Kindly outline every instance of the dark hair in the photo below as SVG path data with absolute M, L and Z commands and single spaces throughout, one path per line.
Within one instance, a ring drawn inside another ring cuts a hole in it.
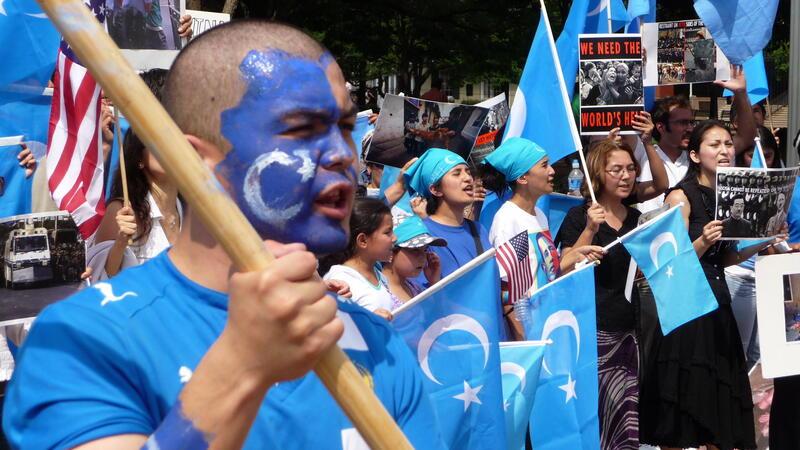
M 128 129 L 123 139 L 124 161 L 127 178 L 128 197 L 139 227 L 138 232 L 134 240 L 141 241 L 146 239 L 152 227 L 152 221 L 150 215 L 150 205 L 148 201 L 148 194 L 150 190 L 150 182 L 147 177 L 143 162 L 145 157 L 145 146 L 135 134 L 132 129 Z M 114 174 L 111 195 L 113 199 L 123 199 L 121 165 L 118 165 Z
M 734 124 L 738 115 L 738 111 L 734 102 L 730 109 L 730 122 Z M 752 105 L 752 107 L 755 107 L 761 110 L 762 115 L 766 116 L 766 110 L 763 101 L 757 103 Z
M 772 165 L 770 168 L 780 167 L 777 142 L 771 131 L 767 127 L 761 126 L 757 128 L 757 134 L 761 141 L 762 147 L 765 153 L 769 150 L 772 150 L 774 155 Z M 736 166 L 743 167 L 744 165 L 744 156 L 746 152 L 751 151 L 755 152 L 755 145 L 754 143 L 744 151 L 736 155 Z
M 152 221 L 150 215 L 150 205 L 148 201 L 148 194 L 150 190 L 150 182 L 147 177 L 143 164 L 146 156 L 144 144 L 135 134 L 130 127 L 123 138 L 124 161 L 126 170 L 129 199 L 137 222 L 141 229 L 134 240 L 141 241 L 145 240 L 152 228 Z M 163 88 L 169 71 L 162 69 L 152 69 L 140 74 L 143 80 L 157 99 L 161 100 Z M 112 198 L 122 199 L 123 195 L 121 169 L 118 165 L 114 173 L 111 192 Z
M 496 169 L 490 164 L 487 163 L 480 166 L 479 173 L 484 187 L 490 191 L 495 192 L 498 197 L 502 197 L 503 193 L 509 189 L 514 190 L 516 185 L 515 181 L 509 182 L 504 175 Z
M 656 101 L 654 107 L 650 112 L 654 125 L 659 123 L 663 124 L 667 131 L 671 131 L 670 120 L 670 111 L 675 108 L 682 108 L 691 110 L 691 106 L 687 98 L 683 96 L 669 96 Z M 653 131 L 653 137 L 658 141 L 660 140 L 661 136 L 656 126 Z
M 341 264 L 352 257 L 355 253 L 357 237 L 361 234 L 370 235 L 377 231 L 384 219 L 388 214 L 391 218 L 391 209 L 381 200 L 373 198 L 356 198 L 351 216 L 349 221 L 350 233 L 348 245 L 344 251 L 326 256 L 320 260 L 318 272 L 324 274 L 328 272 L 333 265 Z
M 721 121 L 713 119 L 709 119 L 699 123 L 694 128 L 690 136 L 687 148 L 688 152 L 694 151 L 699 152 L 700 146 L 706 133 L 713 128 L 721 128 L 730 133 L 729 128 Z M 686 174 L 683 179 L 684 180 L 696 179 L 700 173 L 700 164 L 695 162 L 689 157 L 689 167 Z
M 438 208 L 442 201 L 442 199 L 436 196 L 432 195 L 430 191 L 425 193 L 423 196 L 426 200 L 426 212 L 429 216 L 435 214 Z M 441 180 L 431 186 L 438 190 L 442 189 L 441 188 Z

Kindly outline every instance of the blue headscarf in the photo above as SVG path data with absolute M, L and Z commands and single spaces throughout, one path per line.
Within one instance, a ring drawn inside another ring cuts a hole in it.
M 508 182 L 513 182 L 522 176 L 526 173 L 547 154 L 544 149 L 534 142 L 524 138 L 516 137 L 512 137 L 507 139 L 496 149 L 483 159 L 484 164 L 489 164 L 498 171 L 503 174 Z
M 405 172 L 404 179 L 409 190 L 425 197 L 429 197 L 430 193 L 429 188 L 436 183 L 449 171 L 454 167 L 461 164 L 466 164 L 466 161 L 459 155 L 448 150 L 437 148 L 430 148 Z

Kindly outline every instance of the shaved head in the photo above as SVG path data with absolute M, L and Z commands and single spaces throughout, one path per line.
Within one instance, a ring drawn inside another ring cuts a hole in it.
M 172 118 L 185 134 L 191 134 L 212 143 L 225 152 L 230 151 L 231 145 L 220 133 L 220 113 L 238 104 L 248 85 L 240 70 L 240 65 L 251 50 L 281 50 L 289 54 L 317 61 L 327 52 L 324 47 L 300 30 L 289 25 L 269 21 L 248 19 L 230 22 L 216 27 L 200 35 L 181 51 L 170 69 L 165 88 L 163 103 Z

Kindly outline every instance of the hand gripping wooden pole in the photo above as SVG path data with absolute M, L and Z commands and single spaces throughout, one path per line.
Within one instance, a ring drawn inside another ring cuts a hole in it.
M 76 54 L 131 124 L 137 135 L 154 154 L 176 184 L 181 193 L 224 249 L 238 269 L 244 271 L 262 270 L 270 265 L 273 259 L 266 249 L 262 240 L 199 157 L 182 133 L 140 78 L 123 58 L 119 50 L 81 0 L 39 0 L 40 4 Z M 412 449 L 411 445 L 344 352 L 339 347 L 333 347 L 322 358 L 314 370 L 372 449 Z

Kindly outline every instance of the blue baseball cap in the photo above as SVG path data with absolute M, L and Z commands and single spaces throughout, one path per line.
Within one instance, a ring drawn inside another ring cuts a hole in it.
M 420 248 L 428 245 L 439 246 L 446 246 L 447 242 L 445 239 L 432 236 L 423 221 L 417 215 L 401 215 L 393 217 L 394 225 L 394 232 L 396 236 L 396 242 L 394 246 L 404 248 Z
M 429 188 L 436 183 L 449 171 L 454 167 L 461 164 L 466 164 L 465 160 L 457 154 L 448 150 L 437 148 L 431 148 L 426 151 L 415 163 L 410 166 L 404 175 L 405 182 L 409 190 L 424 197 L 430 197 L 430 193 Z
M 547 156 L 547 152 L 540 146 L 534 142 L 524 138 L 516 137 L 512 137 L 507 139 L 496 149 L 484 158 L 482 164 L 489 164 L 505 176 L 506 180 L 510 182 L 515 181 L 526 173 L 537 163 L 543 158 Z

